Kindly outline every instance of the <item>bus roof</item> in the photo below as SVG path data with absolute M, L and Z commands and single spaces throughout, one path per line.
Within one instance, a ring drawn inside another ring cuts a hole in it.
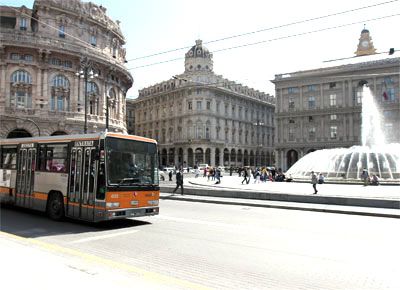
M 87 134 L 65 135 L 50 136 L 32 137 L 22 138 L 4 139 L 0 139 L 0 145 L 7 145 L 25 143 L 32 143 L 36 142 L 45 143 L 62 142 L 66 142 L 80 140 L 94 140 L 103 139 L 107 137 L 113 137 L 117 138 L 133 140 L 157 144 L 156 140 L 144 137 L 119 133 L 107 132 L 101 132 L 97 133 Z

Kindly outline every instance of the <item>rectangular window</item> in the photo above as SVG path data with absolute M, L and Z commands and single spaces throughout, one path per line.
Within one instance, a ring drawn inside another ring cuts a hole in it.
M 333 139 L 337 139 L 337 126 L 331 126 L 330 129 L 330 138 Z
M 50 110 L 55 111 L 55 96 L 51 96 L 50 101 Z
M 336 87 L 336 82 L 330 82 L 329 84 L 329 88 L 331 88 L 331 89 Z
M 66 144 L 58 144 L 56 145 L 47 145 L 45 151 L 46 152 L 44 155 L 44 148 L 43 144 L 40 149 L 39 169 L 51 172 L 66 172 L 67 170 L 66 164 L 67 158 L 67 148 L 68 148 Z M 44 158 L 45 156 L 45 163 L 43 162 Z
M 308 91 L 316 91 L 316 85 L 308 85 L 307 89 L 308 87 Z
M 288 140 L 290 141 L 294 141 L 295 139 L 294 128 L 289 128 L 289 133 Z
M 357 91 L 356 94 L 356 104 L 361 104 L 362 102 L 362 91 Z
M 216 105 L 216 112 L 219 113 L 220 111 L 220 102 L 217 102 Z
M 202 101 L 197 101 L 196 104 L 196 109 L 198 110 L 202 110 Z
M 192 101 L 188 101 L 187 106 L 188 104 L 188 110 L 192 110 L 193 109 L 192 106 Z
M 309 116 L 308 120 L 309 118 L 309 122 L 313 122 L 314 120 L 313 121 L 313 116 Z
M 315 102 L 315 98 L 314 96 L 310 96 L 308 99 L 308 108 L 310 109 L 314 109 L 316 106 Z
M 96 46 L 97 44 L 97 37 L 95 35 L 91 35 L 90 38 L 90 42 L 92 46 Z
M 395 89 L 393 88 L 385 88 L 382 94 L 382 97 L 383 101 L 390 102 L 396 101 L 395 100 Z
M 210 110 L 211 108 L 211 102 L 209 101 L 207 101 L 207 110 Z
M 330 117 L 331 122 L 332 121 L 337 120 L 337 115 L 335 114 L 331 114 Z
M 20 20 L 20 30 L 27 30 L 27 19 L 23 17 L 21 17 Z
M 33 56 L 28 54 L 24 54 L 26 55 L 23 55 L 23 59 L 26 61 L 30 62 L 33 61 Z
M 64 25 L 60 25 L 59 28 L 59 37 L 61 38 L 65 38 L 65 27 Z
M 288 89 L 288 93 L 298 93 L 298 88 L 296 87 L 289 87 Z
M 17 149 L 16 147 L 8 147 L 4 146 L 1 152 L 2 152 L 0 168 L 5 169 L 16 169 L 16 165 Z
M 294 97 L 290 96 L 292 97 L 289 97 L 289 101 L 288 106 L 289 110 L 293 110 L 295 108 L 295 104 Z
M 384 128 L 384 129 L 386 136 L 392 136 L 394 132 L 393 131 L 393 124 L 391 123 L 385 123 Z M 390 137 L 389 138 L 390 140 Z
M 314 140 L 315 139 L 315 135 L 316 129 L 315 127 L 310 127 L 309 130 L 309 138 L 310 140 Z
M 11 53 L 10 58 L 13 60 L 19 60 L 20 59 L 20 55 L 17 53 Z
M 331 94 L 329 98 L 330 100 L 330 106 L 336 106 L 336 94 Z
M 64 111 L 64 100 L 62 96 L 58 96 L 57 99 L 57 111 Z

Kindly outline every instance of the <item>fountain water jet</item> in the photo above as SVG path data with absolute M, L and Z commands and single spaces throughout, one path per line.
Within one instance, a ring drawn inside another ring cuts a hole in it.
M 400 183 L 400 143 L 385 144 L 385 136 L 382 127 L 382 115 L 379 111 L 372 94 L 368 87 L 364 85 L 362 97 L 362 145 L 348 148 L 338 148 L 317 150 L 306 155 L 296 162 L 286 173 L 296 179 L 309 179 L 311 171 L 319 173 L 323 173 L 327 181 L 340 181 L 345 179 L 351 181 L 360 180 L 360 176 L 363 169 L 367 169 L 370 174 L 378 174 L 382 181 Z

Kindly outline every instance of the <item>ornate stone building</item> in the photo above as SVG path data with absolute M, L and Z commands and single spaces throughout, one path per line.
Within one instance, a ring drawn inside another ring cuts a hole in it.
M 83 133 L 85 124 L 85 103 L 87 107 L 87 133 L 105 129 L 106 121 L 106 107 L 108 99 L 109 130 L 126 132 L 125 113 L 125 92 L 132 86 L 133 78 L 124 66 L 125 62 L 125 41 L 120 29 L 118 21 L 114 22 L 106 15 L 106 9 L 89 2 L 53 0 L 35 0 L 33 8 L 0 6 L 0 123 L 0 138 L 79 133 Z M 81 77 L 75 74 L 81 71 Z
M 286 170 L 304 155 L 318 149 L 340 147 L 348 147 L 361 144 L 361 118 L 362 88 L 364 84 L 368 84 L 384 116 L 384 129 L 389 143 L 400 141 L 400 126 L 399 77 L 400 59 L 394 55 L 389 55 L 376 54 L 368 30 L 364 29 L 361 33 L 356 53 L 356 57 L 328 63 L 327 67 L 284 74 L 276 75 L 274 80 L 277 100 L 276 115 L 277 130 L 275 139 L 277 166 Z
M 273 163 L 274 118 L 275 100 L 272 96 L 228 80 L 214 73 L 212 55 L 202 44 L 201 40 L 197 40 L 194 46 L 185 54 L 185 70 L 183 74 L 176 76 L 171 79 L 139 91 L 139 96 L 135 101 L 135 134 L 158 139 L 160 155 L 160 165 L 193 166 L 204 163 L 214 166 L 269 165 Z
M 127 133 L 130 134 L 135 135 L 135 100 L 133 99 L 126 99 L 126 121 Z

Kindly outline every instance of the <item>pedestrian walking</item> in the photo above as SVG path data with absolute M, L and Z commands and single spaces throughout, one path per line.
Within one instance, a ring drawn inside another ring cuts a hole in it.
M 313 170 L 311 173 L 311 182 L 314 190 L 314 194 L 318 194 L 316 193 L 318 192 L 316 187 L 318 180 L 317 176 L 314 172 Z
M 168 174 L 169 176 L 169 181 L 172 181 L 172 178 L 173 174 L 171 169 Z
M 244 181 L 245 183 L 246 181 L 246 185 L 248 183 L 247 180 L 247 171 L 244 167 L 243 171 L 243 175 L 244 179 L 242 181 L 242 185 Z
M 215 184 L 220 184 L 221 182 L 221 171 L 219 167 L 216 169 L 214 169 L 215 173 L 215 179 L 217 180 Z
M 174 194 L 178 188 L 181 187 L 181 195 L 185 194 L 184 193 L 183 182 L 183 174 L 181 170 L 178 170 L 176 174 L 176 185 L 177 183 L 176 187 L 173 191 Z

